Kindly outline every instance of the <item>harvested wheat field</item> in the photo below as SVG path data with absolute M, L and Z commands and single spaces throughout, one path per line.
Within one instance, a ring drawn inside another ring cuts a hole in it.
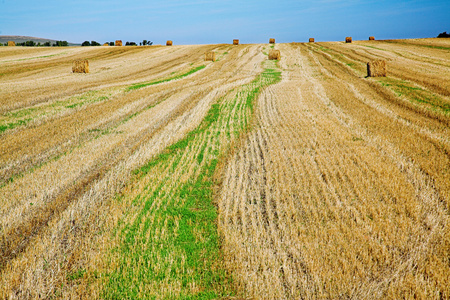
M 450 297 L 450 85 L 450 40 L 403 40 L 276 44 L 284 60 L 268 60 L 268 44 L 129 47 L 0 48 L 0 299 L 309 299 L 326 298 L 381 299 L 414 298 L 443 299 Z M 366 77 L 368 61 L 385 60 L 389 71 L 386 77 Z M 89 60 L 89 74 L 71 73 L 73 60 Z M 216 63 L 206 63 L 204 53 L 215 51 Z

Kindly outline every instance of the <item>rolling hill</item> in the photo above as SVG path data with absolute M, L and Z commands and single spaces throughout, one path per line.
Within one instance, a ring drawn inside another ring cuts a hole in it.
M 52 44 L 56 42 L 57 40 L 42 38 L 28 36 L 8 35 L 0 35 L 0 43 L 4 44 L 8 42 L 9 41 L 13 41 L 16 43 L 20 43 L 28 41 L 34 41 L 35 43 L 39 43 L 44 44 L 45 42 L 49 42 Z M 70 46 L 77 46 L 81 44 L 72 43 L 68 42 Z

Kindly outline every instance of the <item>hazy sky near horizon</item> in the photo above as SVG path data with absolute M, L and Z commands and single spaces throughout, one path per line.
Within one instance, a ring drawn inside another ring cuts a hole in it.
M 365 39 L 373 35 L 378 39 L 434 37 L 444 31 L 450 32 L 450 0 L 315 0 L 305 0 L 301 1 L 281 0 L 276 1 L 256 0 L 239 1 L 235 0 L 168 0 L 164 1 L 142 0 L 46 0 L 42 1 L 30 0 L 0 0 L 0 35 L 21 35 L 63 40 L 76 43 L 94 40 L 101 43 L 117 40 L 141 42 L 144 38 L 160 45 L 170 38 L 176 44 L 201 44 L 230 43 L 232 39 L 237 38 L 243 43 L 266 43 L 269 37 L 274 37 L 279 42 L 303 42 L 312 36 L 318 41 L 341 41 L 347 36 L 352 36 L 354 40 Z

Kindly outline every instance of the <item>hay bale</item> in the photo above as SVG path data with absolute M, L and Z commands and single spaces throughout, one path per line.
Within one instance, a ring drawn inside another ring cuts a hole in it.
M 375 37 L 371 36 L 369 38 L 370 41 L 375 40 Z
M 281 55 L 280 50 L 270 50 L 269 53 L 268 58 L 269 56 L 269 60 L 279 60 L 281 59 Z
M 122 46 L 123 45 L 121 40 L 116 40 L 115 42 L 115 46 Z
M 166 43 L 166 46 L 172 46 L 173 44 L 174 43 L 170 40 L 169 39 Z
M 15 42 L 13 41 L 8 41 L 8 44 L 6 45 L 11 46 L 16 46 Z
M 346 37 L 345 42 L 348 43 L 352 43 L 352 37 Z
M 367 63 L 367 69 L 368 77 L 386 77 L 387 73 L 387 70 L 386 61 L 380 59 L 378 60 L 371 61 Z
M 205 55 L 205 61 L 211 61 L 215 62 L 216 60 L 216 53 L 212 51 L 208 51 L 210 52 L 206 52 Z
M 313 38 L 309 38 L 309 42 L 311 43 L 314 43 L 315 41 L 315 39 Z
M 74 62 L 73 60 L 72 71 L 74 73 L 89 73 L 89 64 L 88 60 L 75 60 Z
M 233 41 L 233 45 L 239 45 L 239 39 L 234 39 Z
M 269 41 L 270 44 L 275 44 L 275 39 L 274 38 L 270 38 Z
M 103 46 L 109 46 L 109 43 L 104 43 Z

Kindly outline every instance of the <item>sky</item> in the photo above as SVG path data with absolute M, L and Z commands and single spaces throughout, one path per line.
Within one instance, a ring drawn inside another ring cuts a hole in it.
M 315 0 L 249 0 L 245 1 L 233 0 L 167 0 L 163 1 L 141 0 L 0 0 L 0 35 L 19 35 L 61 40 L 76 43 L 95 40 L 100 43 L 118 40 L 139 42 L 145 39 L 152 41 L 156 44 L 165 44 L 166 40 L 173 40 L 175 44 L 208 44 L 231 43 L 233 39 L 240 39 L 240 43 L 267 43 L 269 38 L 276 38 L 276 42 L 305 42 L 312 36 L 317 41 L 342 41 L 349 35 L 355 40 L 365 40 L 374 35 L 377 39 L 394 39 L 435 37 L 443 31 L 450 32 L 450 0 Z

